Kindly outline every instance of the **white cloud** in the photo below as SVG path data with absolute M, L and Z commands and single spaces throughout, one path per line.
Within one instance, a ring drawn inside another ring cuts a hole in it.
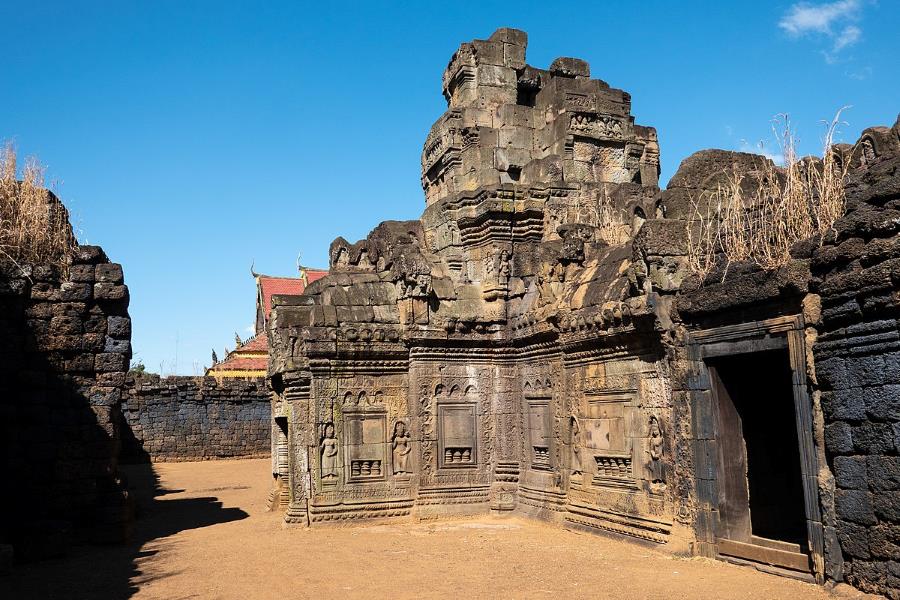
M 835 2 L 815 5 L 805 2 L 794 4 L 782 18 L 778 25 L 783 29 L 794 36 L 800 36 L 810 33 L 832 34 L 832 25 L 837 21 L 855 17 L 859 10 L 860 4 L 859 0 L 840 0 Z
M 860 38 L 862 32 L 860 28 L 854 25 L 847 25 L 841 32 L 834 41 L 833 52 L 837 52 L 848 46 L 849 46 L 857 42 Z
M 839 0 L 834 2 L 815 4 L 803 2 L 792 5 L 778 23 L 778 26 L 793 38 L 814 37 L 826 40 L 831 48 L 822 52 L 828 63 L 835 63 L 841 51 L 857 43 L 862 37 L 862 29 L 854 23 L 859 20 L 862 7 L 862 0 Z
M 253 334 L 255 333 L 255 325 L 250 325 L 244 328 L 244 330 L 248 333 Z

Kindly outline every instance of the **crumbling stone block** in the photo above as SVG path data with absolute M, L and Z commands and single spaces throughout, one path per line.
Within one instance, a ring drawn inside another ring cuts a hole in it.
M 120 301 L 127 298 L 127 287 L 123 285 L 118 285 L 111 283 L 100 282 L 102 283 L 94 283 L 94 296 L 97 300 L 114 301 Z
M 114 316 L 107 317 L 107 332 L 110 337 L 121 339 L 130 339 L 131 333 L 131 322 L 128 317 Z
M 112 263 L 106 263 L 102 264 L 98 264 L 95 268 L 95 280 L 98 282 L 102 282 L 114 284 L 122 284 L 124 280 L 123 271 L 121 265 Z

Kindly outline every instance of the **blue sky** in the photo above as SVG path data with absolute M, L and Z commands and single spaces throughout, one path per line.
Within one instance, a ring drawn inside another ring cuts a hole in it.
M 441 72 L 460 42 L 487 37 L 501 25 L 524 29 L 529 33 L 528 63 L 545 68 L 557 55 L 588 59 L 593 75 L 631 93 L 637 122 L 658 128 L 664 183 L 687 155 L 702 148 L 755 149 L 760 141 L 774 152 L 770 121 L 776 113 L 789 113 L 800 135 L 802 153 L 818 151 L 823 121 L 847 104 L 842 139 L 853 142 L 864 127 L 893 124 L 899 109 L 900 3 L 893 0 L 816 2 L 538 2 L 340 3 L 260 2 L 0 2 L 0 82 L 0 139 L 12 139 L 21 155 L 37 155 L 73 214 L 82 242 L 101 244 L 113 260 L 123 263 L 131 291 L 135 357 L 155 371 L 195 374 L 209 363 L 210 348 L 233 347 L 234 332 L 246 337 L 254 318 L 254 283 L 248 271 L 294 276 L 298 252 L 308 266 L 326 266 L 328 245 L 337 235 L 359 240 L 381 220 L 417 218 L 425 204 L 419 181 L 419 153 L 429 127 L 446 107 L 441 94 Z

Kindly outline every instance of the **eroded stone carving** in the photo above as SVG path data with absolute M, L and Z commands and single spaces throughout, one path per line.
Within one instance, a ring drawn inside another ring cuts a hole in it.
M 649 473 L 649 480 L 652 488 L 657 489 L 665 485 L 665 481 L 663 457 L 663 438 L 661 426 L 658 417 L 651 415 L 649 422 L 648 449 L 648 461 L 647 466 Z
M 582 449 L 581 428 L 576 417 L 572 415 L 571 420 L 571 473 L 574 475 L 582 475 L 583 469 L 581 453 Z
M 412 449 L 410 443 L 410 435 L 406 428 L 406 423 L 403 421 L 396 421 L 392 438 L 392 452 L 393 462 L 392 467 L 394 475 L 404 474 L 409 473 L 408 468 L 408 458 Z
M 338 450 L 334 424 L 329 422 L 324 425 L 323 432 L 320 444 L 321 466 L 321 479 L 326 480 L 337 479 Z

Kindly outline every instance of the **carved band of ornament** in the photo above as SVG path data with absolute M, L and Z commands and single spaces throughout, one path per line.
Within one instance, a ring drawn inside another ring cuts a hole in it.
M 486 485 L 471 487 L 458 487 L 448 486 L 431 488 L 423 487 L 419 489 L 418 498 L 432 497 L 447 497 L 469 495 L 486 495 L 490 492 L 490 487 Z
M 537 202 L 543 202 L 550 197 L 550 193 L 549 189 L 545 189 L 529 188 L 527 192 L 528 199 L 533 200 Z
M 628 328 L 623 330 L 609 331 L 597 331 L 595 335 L 578 337 L 568 336 L 560 336 L 560 347 L 567 358 L 575 358 L 588 357 L 598 353 L 603 355 L 623 352 L 647 354 L 652 354 L 658 341 L 656 335 L 649 334 L 645 335 L 636 335 L 636 328 Z
M 512 242 L 521 239 L 528 241 L 532 239 L 536 232 L 543 232 L 544 224 L 543 213 L 539 210 L 528 209 L 519 212 L 486 210 L 470 218 L 461 219 L 458 223 L 458 229 L 461 243 L 465 245 L 480 246 L 490 242 Z
M 617 139 L 624 139 L 625 126 L 623 122 L 619 120 L 605 115 L 601 116 L 583 113 L 570 113 L 568 131 L 602 138 Z
M 301 514 L 295 515 L 286 513 L 284 517 L 284 522 L 290 524 L 301 524 L 306 525 L 308 519 L 305 511 Z
M 589 387 L 582 390 L 585 397 L 597 400 L 605 398 L 610 402 L 633 402 L 637 395 L 637 389 L 633 388 L 597 388 Z
M 460 148 L 456 146 L 450 146 L 447 150 L 440 158 L 435 165 L 429 169 L 427 175 L 432 182 L 443 183 L 447 173 L 462 165 L 462 159 L 460 153 Z M 439 166 L 439 169 L 434 170 L 435 166 Z
M 565 521 L 592 528 L 604 530 L 654 542 L 662 544 L 668 541 L 667 531 L 666 534 L 660 534 L 603 520 L 590 514 L 572 513 L 570 508 L 570 513 L 566 516 Z
M 409 360 L 361 360 L 357 362 L 338 360 L 334 360 L 325 365 L 318 365 L 313 370 L 313 375 L 317 380 L 344 375 L 376 375 L 388 373 L 393 374 L 405 373 L 409 366 Z
M 561 357 L 562 353 L 558 341 L 554 339 L 549 341 L 540 342 L 517 347 L 517 357 L 521 359 L 552 359 Z
M 433 138 L 429 135 L 430 140 L 426 141 L 426 145 L 424 150 L 424 154 L 427 159 L 433 156 L 444 148 L 448 143 L 448 137 L 447 132 L 442 132 L 439 134 L 435 134 Z
M 498 190 L 492 190 L 492 193 L 482 193 L 470 198 L 461 198 L 455 209 L 457 220 L 461 226 L 473 221 L 478 222 L 490 217 L 501 222 L 506 222 L 534 214 L 540 214 L 542 204 L 531 199 L 528 194 L 533 188 L 505 188 Z
M 603 330 L 629 327 L 631 319 L 631 310 L 626 303 L 617 302 L 614 306 L 604 308 L 592 314 L 575 314 L 571 316 L 563 315 L 559 323 L 559 330 L 566 332 L 593 331 L 597 329 Z
M 433 181 L 443 172 L 449 167 L 458 163 L 462 160 L 457 156 L 463 145 L 462 143 L 452 143 L 448 141 L 446 145 L 444 145 L 432 155 L 426 159 L 423 165 L 423 170 L 427 177 Z M 432 172 L 437 165 L 441 165 L 442 168 Z
M 481 495 L 483 496 L 471 497 L 449 497 L 445 498 L 433 497 L 418 500 L 416 504 L 420 506 L 448 505 L 461 504 L 481 504 L 488 503 L 490 499 L 489 495 Z
M 401 331 L 397 328 L 375 328 L 373 329 L 365 327 L 359 328 L 351 327 L 335 328 L 335 330 L 338 334 L 337 339 L 341 340 L 365 342 L 382 342 L 386 341 L 393 342 L 398 342 L 401 336 Z
M 427 476 L 423 474 L 420 480 L 421 487 L 442 487 L 458 485 L 478 485 L 489 486 L 492 482 L 492 477 L 490 473 L 482 472 L 474 472 L 470 472 L 451 475 L 443 473 L 435 473 Z
M 470 230 L 461 233 L 460 239 L 462 244 L 469 246 L 474 246 L 483 245 L 501 240 L 512 243 L 518 243 L 539 242 L 543 237 L 543 222 L 536 220 L 527 227 L 514 227 L 511 232 L 508 227 L 502 227 L 497 224 L 485 229 L 476 231 Z
M 310 510 L 327 508 L 339 505 L 347 507 L 369 507 L 374 502 L 379 506 L 398 506 L 402 507 L 410 505 L 412 499 L 404 489 L 399 490 L 386 483 L 372 482 L 368 483 L 348 486 L 341 490 L 325 491 L 317 494 L 310 505 Z
M 449 83 L 448 90 L 451 94 L 456 91 L 456 89 L 464 87 L 466 84 L 474 82 L 476 77 L 474 68 L 470 65 L 464 64 L 459 66 L 458 70 L 454 74 Z
M 503 473 L 514 474 L 518 475 L 520 468 L 520 464 L 517 462 L 508 462 L 498 461 L 495 466 L 495 473 L 499 474 Z
M 566 108 L 570 110 L 575 109 L 588 110 L 595 111 L 597 108 L 597 97 L 585 94 L 565 93 L 565 102 Z
M 471 498 L 486 499 L 489 495 L 490 487 L 481 487 L 476 489 L 466 488 L 452 488 L 424 489 L 420 491 L 416 501 L 420 503 L 424 500 L 460 499 Z
M 490 200 L 525 200 L 531 191 L 539 192 L 547 189 L 544 185 L 526 186 L 522 186 L 498 188 L 480 188 L 470 191 L 468 190 L 460 192 L 456 197 L 449 198 L 445 201 L 445 205 L 448 210 L 458 211 L 466 208 L 477 207 Z M 558 188 L 567 191 L 572 188 Z
M 565 512 L 565 505 L 561 506 L 554 502 L 547 502 L 541 497 L 526 495 L 520 487 L 518 494 L 518 500 L 523 504 L 544 510 L 547 510 L 560 513 Z
M 286 389 L 283 394 L 284 400 L 288 402 L 309 400 L 311 396 L 310 392 L 310 388 L 308 386 L 303 389 L 292 389 L 290 390 Z
M 464 339 L 423 339 L 416 340 L 417 344 L 410 347 L 410 361 L 421 360 L 428 362 L 449 359 L 465 354 L 472 360 L 483 360 L 488 362 L 507 357 L 516 357 L 515 349 L 497 340 L 486 338 L 479 339 L 474 343 L 470 344 Z
M 617 347 L 600 347 L 596 349 L 588 350 L 575 353 L 565 353 L 563 356 L 563 366 L 568 369 L 582 366 L 596 362 L 620 358 L 645 357 L 648 361 L 655 362 L 655 360 L 650 352 L 646 351 L 639 351 L 623 346 Z
M 673 521 L 670 516 L 637 514 L 611 509 L 596 505 L 573 502 L 569 499 L 568 510 L 573 513 L 600 519 L 645 531 L 669 534 L 672 527 Z
M 495 482 L 498 483 L 514 483 L 514 484 L 519 482 L 519 476 L 518 472 L 513 474 L 509 473 L 495 473 Z
M 558 489 L 550 489 L 538 487 L 530 487 L 526 484 L 520 484 L 519 489 L 519 493 L 529 496 L 533 499 L 540 498 L 544 501 L 555 505 L 559 504 L 560 505 L 564 504 L 566 500 L 566 492 Z
M 399 509 L 395 510 L 377 510 L 354 512 L 328 513 L 310 515 L 310 522 L 317 522 L 374 519 L 392 517 L 403 517 L 411 515 L 411 509 Z

